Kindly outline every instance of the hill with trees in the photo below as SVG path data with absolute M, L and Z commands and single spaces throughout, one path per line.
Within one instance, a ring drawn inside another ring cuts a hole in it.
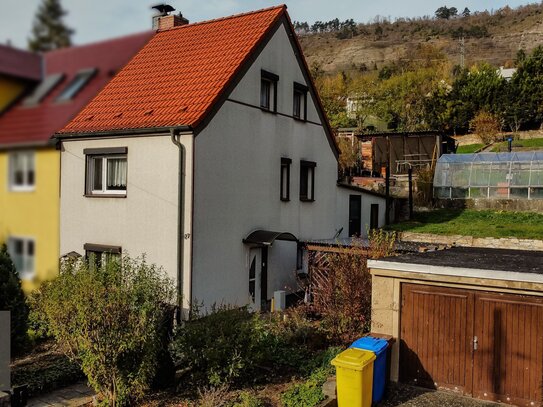
M 430 45 L 442 52 L 452 64 L 461 64 L 461 48 L 460 39 L 464 37 L 464 59 L 467 66 L 481 62 L 486 62 L 496 66 L 511 66 L 519 49 L 530 51 L 541 43 L 543 32 L 543 4 L 530 4 L 513 9 L 506 6 L 497 10 L 471 11 L 467 8 L 460 12 L 454 8 L 440 7 L 431 15 L 414 18 L 400 18 L 393 21 L 386 17 L 377 16 L 367 23 L 355 23 L 356 18 L 342 22 L 337 19 L 326 22 L 318 21 L 311 25 L 305 22 L 294 22 L 307 60 L 310 66 L 317 66 L 325 73 L 374 70 L 379 69 L 388 64 L 403 60 L 412 60 L 412 52 L 421 44 Z
M 472 12 L 467 8 L 459 13 L 457 9 L 444 6 L 437 9 L 434 17 L 398 21 L 391 23 L 384 21 L 355 25 L 351 20 L 343 21 L 317 22 L 311 26 L 296 21 L 295 26 L 302 35 L 301 39 L 307 53 L 310 66 L 322 99 L 333 127 L 351 127 L 368 128 L 375 119 L 390 129 L 409 131 L 420 130 L 442 130 L 452 134 L 464 134 L 474 129 L 487 127 L 516 132 L 520 130 L 538 128 L 543 121 L 543 48 L 538 45 L 543 29 L 538 37 L 530 35 L 543 27 L 543 5 L 527 5 L 514 10 L 506 8 L 491 12 Z M 463 39 L 465 50 L 463 61 L 449 51 L 453 43 L 458 45 L 458 38 Z M 497 67 L 502 66 L 517 68 L 512 77 L 504 78 Z M 468 44 L 479 41 L 480 51 L 469 55 Z M 389 45 L 379 50 L 388 58 L 372 59 L 384 40 Z M 349 67 L 341 63 L 350 56 L 359 55 L 365 59 L 351 59 Z M 511 39 L 518 35 L 524 40 L 514 47 Z M 325 51 L 313 54 L 315 41 Z M 329 53 L 337 53 L 338 57 L 327 63 Z M 485 48 L 482 44 L 486 41 L 498 44 Z M 403 55 L 399 48 L 407 50 Z M 349 99 L 350 111 L 346 108 Z

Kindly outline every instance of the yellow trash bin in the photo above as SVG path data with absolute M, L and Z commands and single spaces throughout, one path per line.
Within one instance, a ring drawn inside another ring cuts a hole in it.
M 336 367 L 336 377 L 337 389 L 338 407 L 371 407 L 372 401 L 373 373 L 373 363 L 376 357 L 373 352 L 355 348 L 349 348 L 341 353 L 333 359 L 331 363 Z

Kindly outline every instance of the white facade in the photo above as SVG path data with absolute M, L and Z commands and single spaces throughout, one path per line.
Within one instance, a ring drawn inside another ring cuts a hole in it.
M 256 252 L 260 257 L 267 249 L 267 263 L 257 267 L 256 274 L 267 268 L 267 289 L 262 298 L 270 299 L 275 290 L 297 291 L 295 279 L 297 243 L 288 241 L 275 241 L 271 247 L 263 250 L 243 243 L 243 239 L 256 229 L 290 233 L 300 240 L 329 239 L 342 229 L 340 237 L 348 237 L 349 194 L 362 194 L 362 223 L 369 224 L 369 205 L 376 202 L 381 205 L 381 225 L 384 220 L 384 199 L 354 191 L 344 191 L 337 187 L 337 161 L 309 90 L 307 97 L 307 122 L 292 118 L 294 82 L 310 87 L 296 58 L 285 27 L 281 25 L 207 125 L 195 136 L 188 134 L 180 138 L 187 152 L 184 171 L 183 279 L 182 283 L 184 296 L 207 306 L 215 304 L 244 305 L 250 303 L 249 268 Z M 73 251 L 83 253 L 84 243 L 90 243 L 119 246 L 133 256 L 146 253 L 149 261 L 163 266 L 173 279 L 177 279 L 177 249 L 179 152 L 168 134 L 152 137 L 137 136 L 113 139 L 63 141 L 61 187 L 61 255 Z M 126 198 L 91 198 L 84 196 L 85 172 L 84 148 L 128 146 L 128 182 Z M 261 69 L 279 76 L 277 84 L 277 114 L 260 109 Z M 302 160 L 316 163 L 314 178 L 315 199 L 311 203 L 300 200 L 300 166 Z M 290 201 L 280 200 L 281 158 L 290 158 Z

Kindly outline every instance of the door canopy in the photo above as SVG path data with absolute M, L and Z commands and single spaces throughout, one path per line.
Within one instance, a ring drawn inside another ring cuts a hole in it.
M 299 240 L 292 234 L 287 232 L 278 232 L 263 230 L 257 230 L 250 233 L 244 240 L 243 238 L 243 243 L 250 245 L 261 246 L 272 246 L 275 240 L 289 241 L 296 242 Z

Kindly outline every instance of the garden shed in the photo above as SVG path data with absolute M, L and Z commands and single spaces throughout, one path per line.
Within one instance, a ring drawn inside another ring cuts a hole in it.
M 543 405 L 543 392 L 541 381 L 543 369 L 543 252 L 465 247 L 453 248 L 367 261 L 372 277 L 372 332 L 390 335 L 396 338 L 391 357 L 391 379 L 414 385 L 438 389 L 448 389 L 478 398 L 525 406 Z
M 444 154 L 438 160 L 435 168 L 434 183 L 434 197 L 441 199 L 522 199 L 526 200 L 535 199 L 543 199 L 543 151 L 530 151 L 526 152 L 496 153 L 456 154 Z

